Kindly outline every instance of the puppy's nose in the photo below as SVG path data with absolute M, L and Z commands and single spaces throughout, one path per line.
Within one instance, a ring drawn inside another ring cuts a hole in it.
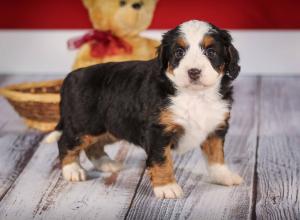
M 196 68 L 191 68 L 193 69 L 189 69 L 188 72 L 189 77 L 193 80 L 195 80 L 199 79 L 201 72 L 202 71 Z
M 140 3 L 136 3 L 132 4 L 132 7 L 137 10 L 139 10 L 141 8 L 142 4 Z

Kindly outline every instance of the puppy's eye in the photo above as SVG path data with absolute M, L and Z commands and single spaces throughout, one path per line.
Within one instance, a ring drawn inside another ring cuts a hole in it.
M 125 6 L 126 5 L 126 1 L 125 0 L 121 0 L 120 2 L 120 6 Z
M 185 54 L 185 50 L 181 48 L 177 48 L 175 52 L 175 57 L 178 59 L 182 58 Z
M 217 54 L 217 53 L 213 48 L 209 48 L 205 51 L 205 55 L 209 58 L 214 58 Z

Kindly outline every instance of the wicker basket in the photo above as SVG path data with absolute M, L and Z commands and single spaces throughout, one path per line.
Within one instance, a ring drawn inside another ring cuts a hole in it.
M 0 88 L 0 94 L 4 96 L 25 121 L 28 126 L 42 131 L 48 131 L 53 130 L 57 123 L 59 119 L 59 110 L 60 94 L 59 94 L 62 83 L 62 80 L 55 80 L 51 81 L 48 81 L 18 84 L 9 86 L 4 88 Z

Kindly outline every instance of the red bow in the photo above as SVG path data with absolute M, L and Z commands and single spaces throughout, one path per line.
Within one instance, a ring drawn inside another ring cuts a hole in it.
M 87 42 L 91 42 L 91 56 L 93 57 L 100 58 L 106 56 L 110 56 L 118 54 L 127 53 L 131 53 L 132 51 L 132 47 L 128 43 L 121 39 L 115 36 L 109 31 L 106 32 L 102 31 L 92 30 L 87 32 L 87 33 L 80 37 L 76 37 L 69 40 L 68 40 L 67 44 L 69 49 L 76 49 L 80 48 L 83 44 Z

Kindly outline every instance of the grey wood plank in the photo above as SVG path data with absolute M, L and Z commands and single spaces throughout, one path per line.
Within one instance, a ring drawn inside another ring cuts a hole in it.
M 257 169 L 258 183 L 257 194 L 256 215 L 257 219 L 300 219 L 300 202 L 298 196 L 300 188 L 300 122 L 300 101 L 299 97 L 300 91 L 300 77 L 263 77 L 261 84 L 260 119 L 260 134 L 258 150 Z
M 254 177 L 257 131 L 257 105 L 256 101 L 257 97 L 257 78 L 253 77 L 242 77 L 237 81 L 235 91 L 235 102 L 233 108 L 230 130 L 225 143 L 225 158 L 231 168 L 235 171 L 242 175 L 245 181 L 242 185 L 234 187 L 227 187 L 218 185 L 210 184 L 206 175 L 203 159 L 198 149 L 183 156 L 175 156 L 175 174 L 178 182 L 183 188 L 185 194 L 184 198 L 177 200 L 160 200 L 155 198 L 151 188 L 148 176 L 144 175 L 131 206 L 127 213 L 123 213 L 126 219 L 197 219 L 252 219 L 252 204 L 254 189 Z
M 4 98 L 0 96 L 0 201 L 6 193 L 22 171 L 36 149 L 40 140 L 42 136 L 39 132 L 27 129 L 22 120 L 19 116 Z M 31 78 L 30 76 L 2 75 L 0 75 L 0 87 L 10 84 L 25 81 Z
M 145 154 L 141 149 L 122 144 L 117 144 L 108 148 L 109 154 L 119 161 L 123 161 L 124 169 L 117 174 L 110 174 L 100 173 L 92 170 L 90 162 L 83 157 L 84 166 L 89 170 L 89 176 L 96 177 L 84 182 L 74 183 L 68 182 L 62 179 L 59 163 L 57 157 L 58 153 L 56 144 L 46 145 L 42 144 L 17 180 L 10 191 L 4 197 L 0 206 L 0 219 L 94 219 L 98 218 L 105 219 L 120 219 L 120 213 L 127 209 L 132 199 L 137 184 L 144 169 L 145 159 Z
M 38 144 L 42 137 L 41 133 L 34 131 L 28 131 L 21 134 L 8 134 L 0 137 L 0 201 L 22 171 L 34 152 L 38 145 Z

